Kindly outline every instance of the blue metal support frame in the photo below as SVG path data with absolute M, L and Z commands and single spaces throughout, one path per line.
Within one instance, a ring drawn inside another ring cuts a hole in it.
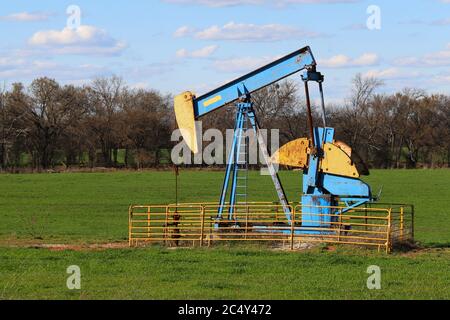
M 241 102 L 236 104 L 238 110 L 236 116 L 233 140 L 227 164 L 225 177 L 223 183 L 218 212 L 218 220 L 222 219 L 224 207 L 225 207 L 227 195 L 231 179 L 231 185 L 228 218 L 229 220 L 233 220 L 234 208 L 236 201 L 236 190 L 239 166 L 238 161 L 241 147 L 241 143 L 243 132 L 243 126 L 245 122 L 248 119 L 257 139 L 274 184 L 276 190 L 281 204 L 289 224 L 291 224 L 291 214 L 286 196 L 282 185 L 270 159 L 266 145 L 260 133 L 259 126 L 253 107 L 252 103 L 250 103 L 250 95 L 247 93 L 245 97 L 246 102 Z

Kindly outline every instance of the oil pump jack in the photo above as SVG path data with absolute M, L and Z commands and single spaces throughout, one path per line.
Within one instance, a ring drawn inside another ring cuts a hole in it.
M 233 140 L 226 168 L 225 175 L 219 202 L 216 227 L 220 226 L 221 221 L 232 220 L 239 193 L 240 155 L 246 143 L 241 141 L 248 122 L 256 137 L 286 218 L 286 225 L 292 225 L 291 208 L 274 165 L 278 164 L 301 169 L 303 173 L 302 186 L 302 193 L 299 200 L 302 206 L 302 226 L 296 229 L 295 234 L 314 234 L 321 233 L 320 228 L 325 227 L 336 219 L 338 215 L 374 200 L 369 185 L 359 179 L 361 174 L 369 173 L 355 159 L 351 148 L 345 143 L 335 140 L 335 130 L 327 126 L 323 88 L 324 77 L 317 69 L 317 64 L 310 47 L 305 47 L 198 97 L 189 91 L 176 96 L 174 106 L 177 123 L 186 143 L 194 153 L 198 153 L 200 141 L 195 122 L 213 112 L 234 103 L 236 114 Z M 283 146 L 271 156 L 270 155 L 260 128 L 252 99 L 252 93 L 300 72 L 304 86 L 306 101 L 309 137 L 301 138 L 290 142 Z M 322 120 L 322 126 L 315 126 L 313 121 L 309 88 L 309 83 L 317 83 L 319 88 Z M 224 216 L 224 207 L 229 211 Z M 259 230 L 264 231 L 264 225 Z M 340 210 L 334 209 L 339 205 Z

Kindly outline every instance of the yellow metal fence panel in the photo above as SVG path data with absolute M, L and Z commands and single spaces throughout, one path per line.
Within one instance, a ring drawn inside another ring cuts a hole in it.
M 268 202 L 255 203 L 239 204 L 232 207 L 226 204 L 223 208 L 224 216 L 232 212 L 232 219 L 217 220 L 219 205 L 215 203 L 201 203 L 137 206 L 129 206 L 129 242 L 130 246 L 146 243 L 161 243 L 171 246 L 201 245 L 224 241 L 256 241 L 287 244 L 292 250 L 297 243 L 326 243 L 345 244 L 374 247 L 388 252 L 396 245 L 404 242 L 413 240 L 414 208 L 409 205 L 392 204 L 385 207 L 381 205 L 368 205 L 345 212 L 343 206 L 330 207 L 332 214 L 315 214 L 321 218 L 310 220 L 302 220 L 302 205 L 289 206 L 293 223 L 288 222 L 281 205 Z M 317 224 L 310 226 L 307 222 L 313 221 Z M 308 212 L 308 217 L 314 216 Z

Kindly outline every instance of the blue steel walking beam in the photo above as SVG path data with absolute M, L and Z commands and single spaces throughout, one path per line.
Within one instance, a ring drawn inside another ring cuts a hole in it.
M 309 45 L 262 67 L 199 97 L 190 92 L 185 92 L 175 97 L 175 113 L 178 126 L 187 144 L 194 153 L 198 153 L 198 145 L 197 136 L 195 128 L 195 120 L 211 112 L 236 101 L 244 94 L 248 94 L 270 85 L 287 77 L 303 70 L 315 70 L 316 63 Z
M 212 91 L 194 99 L 194 114 L 196 119 L 225 105 L 233 102 L 239 98 L 238 92 L 244 93 L 246 92 L 251 93 L 274 83 L 291 75 L 310 67 L 316 67 L 316 62 L 309 47 L 305 47 L 281 58 L 252 72 L 226 84 Z

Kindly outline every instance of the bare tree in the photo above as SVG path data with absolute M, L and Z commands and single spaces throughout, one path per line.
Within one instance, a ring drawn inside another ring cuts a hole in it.
M 92 86 L 88 88 L 89 101 L 91 113 L 89 119 L 88 124 L 93 133 L 94 133 L 102 152 L 103 162 L 106 166 L 110 167 L 117 163 L 117 158 L 118 140 L 121 134 L 118 130 L 119 124 L 119 114 L 123 109 L 123 96 L 125 89 L 122 79 L 113 75 L 111 78 L 99 78 L 93 81 Z
M 383 85 L 383 82 L 374 78 L 364 78 L 361 74 L 357 74 L 352 81 L 353 86 L 349 100 L 340 114 L 341 119 L 338 121 L 340 124 L 338 130 L 341 140 L 345 141 L 350 145 L 366 160 L 368 159 L 369 150 L 369 146 L 373 146 L 373 137 L 376 131 L 374 127 L 369 125 L 373 119 L 377 118 L 371 105 L 374 95 L 376 89 Z
M 120 131 L 125 134 L 123 139 L 126 143 L 127 150 L 132 149 L 136 154 L 137 165 L 140 169 L 145 163 L 155 165 L 159 164 L 160 148 L 168 148 L 170 139 L 170 116 L 172 112 L 169 108 L 169 104 L 168 97 L 164 97 L 155 91 L 136 90 L 127 93 L 121 124 L 125 127 Z
M 80 118 L 83 113 L 81 107 L 77 103 L 79 99 L 76 88 L 72 86 L 61 87 L 55 80 L 47 78 L 38 78 L 32 82 L 29 88 L 29 94 L 28 98 L 24 98 L 17 101 L 17 107 L 24 115 L 24 119 L 27 125 L 27 141 L 34 158 L 36 166 L 46 169 L 55 164 L 54 161 L 55 152 L 59 145 L 59 140 L 62 136 L 65 130 L 76 120 Z

